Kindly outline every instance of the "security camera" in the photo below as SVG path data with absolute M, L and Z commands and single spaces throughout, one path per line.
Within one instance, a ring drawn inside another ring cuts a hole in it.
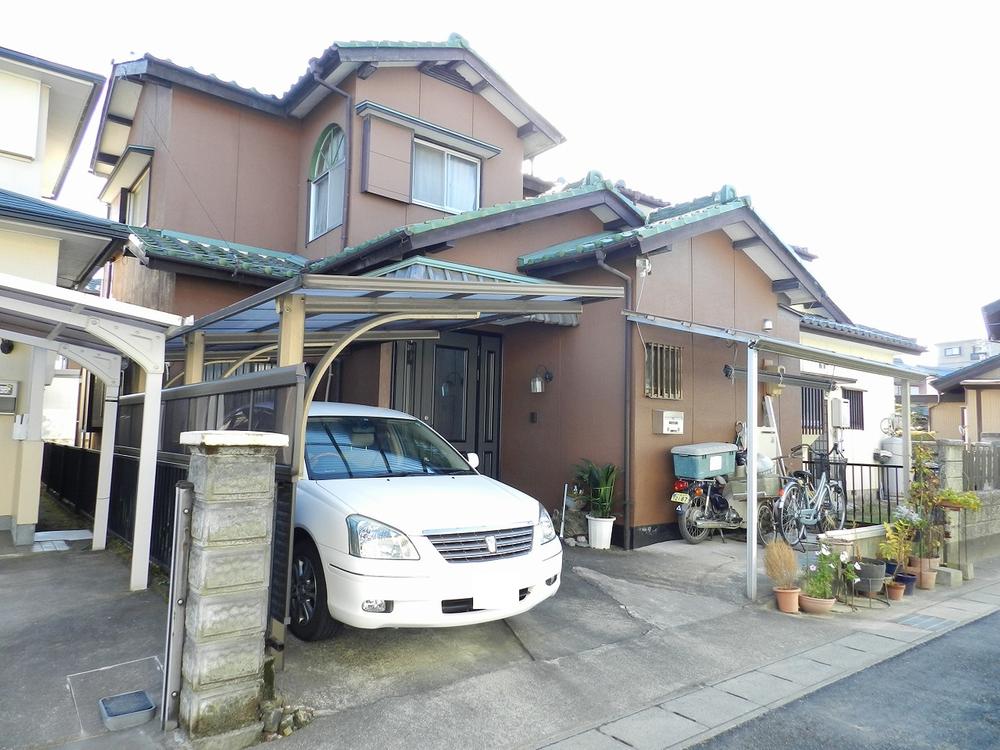
M 0 342 L 0 353 L 5 354 L 9 354 L 13 351 L 14 347 L 14 343 L 10 340 L 2 339 Z

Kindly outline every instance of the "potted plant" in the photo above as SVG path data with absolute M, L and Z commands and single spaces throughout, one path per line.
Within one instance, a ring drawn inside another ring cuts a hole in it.
M 855 583 L 855 591 L 864 594 L 870 598 L 876 596 L 881 590 L 885 582 L 886 572 L 886 561 L 869 558 L 862 558 L 857 564 L 857 579 Z
M 910 507 L 903 505 L 893 509 L 892 522 L 883 524 L 885 529 L 885 540 L 879 543 L 879 553 L 882 557 L 895 563 L 896 569 L 893 580 L 887 589 L 891 600 L 901 598 L 900 587 L 907 594 L 912 594 L 917 579 L 916 575 L 907 572 L 905 566 L 912 550 L 914 534 L 920 522 L 920 515 Z
M 615 517 L 613 510 L 613 495 L 618 469 L 616 465 L 612 463 L 601 466 L 588 459 L 584 459 L 577 467 L 576 477 L 590 489 L 590 512 L 587 516 L 589 544 L 594 549 L 609 549 L 613 524 Z
M 779 611 L 787 613 L 797 613 L 799 609 L 799 596 L 801 589 L 796 585 L 800 571 L 795 551 L 783 540 L 779 538 L 766 545 L 764 555 L 764 562 L 766 574 L 774 583 L 773 589 Z
M 829 612 L 836 600 L 834 593 L 834 583 L 840 570 L 839 559 L 825 544 L 819 550 L 815 552 L 813 561 L 809 564 L 803 574 L 802 591 L 799 595 L 799 606 L 804 612 L 812 614 L 824 614 Z

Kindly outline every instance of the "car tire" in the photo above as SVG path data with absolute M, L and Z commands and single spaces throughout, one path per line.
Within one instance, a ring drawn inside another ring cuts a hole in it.
M 329 611 L 324 572 L 319 554 L 312 542 L 306 539 L 299 539 L 294 543 L 291 567 L 290 630 L 295 636 L 304 641 L 312 641 L 328 639 L 337 634 L 344 625 L 332 617 Z

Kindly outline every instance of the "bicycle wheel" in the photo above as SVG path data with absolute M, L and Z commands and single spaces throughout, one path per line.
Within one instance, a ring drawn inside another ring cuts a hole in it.
M 821 532 L 827 532 L 843 528 L 846 516 L 846 494 L 839 483 L 831 483 L 821 506 L 819 517 L 819 527 Z
M 772 505 L 770 501 L 759 501 L 757 517 L 757 539 L 758 543 L 765 546 L 773 542 L 777 537 L 777 527 L 775 521 L 775 517 Z
M 805 506 L 805 501 L 802 488 L 797 482 L 790 482 L 785 488 L 779 506 L 778 519 L 778 530 L 784 540 L 790 545 L 798 544 L 805 535 L 805 528 L 800 515 Z

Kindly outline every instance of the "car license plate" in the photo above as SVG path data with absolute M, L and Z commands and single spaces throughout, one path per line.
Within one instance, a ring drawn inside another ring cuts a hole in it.
M 519 591 L 515 588 L 503 589 L 495 591 L 482 593 L 473 597 L 473 608 L 484 610 L 509 609 L 517 605 L 519 601 Z
M 671 502 L 686 504 L 690 502 L 690 498 L 688 494 L 680 492 L 674 492 L 671 498 Z

